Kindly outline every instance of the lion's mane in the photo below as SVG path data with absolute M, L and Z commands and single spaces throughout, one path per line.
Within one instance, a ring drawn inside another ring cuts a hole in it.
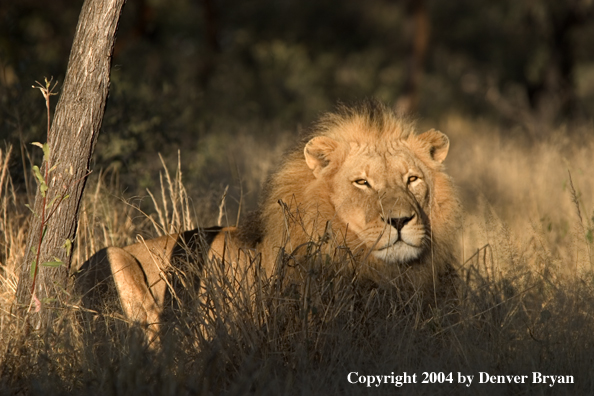
M 251 220 L 259 230 L 257 239 L 258 250 L 262 252 L 264 265 L 268 273 L 272 271 L 280 249 L 289 252 L 313 241 L 318 241 L 330 230 L 338 245 L 346 245 L 354 252 L 360 244 L 355 234 L 349 231 L 348 223 L 338 218 L 331 197 L 337 192 L 329 190 L 329 185 L 316 178 L 304 158 L 304 149 L 310 140 L 317 137 L 328 137 L 342 143 L 353 144 L 365 144 L 381 148 L 389 142 L 404 141 L 411 155 L 422 162 L 429 171 L 429 207 L 425 208 L 429 242 L 425 244 L 426 250 L 418 262 L 399 265 L 389 270 L 378 260 L 362 251 L 358 258 L 364 262 L 361 272 L 375 279 L 382 278 L 389 281 L 402 276 L 412 282 L 415 288 L 429 289 L 445 277 L 451 277 L 456 263 L 456 232 L 459 227 L 461 211 L 455 187 L 451 179 L 444 171 L 443 164 L 431 158 L 432 152 L 426 141 L 420 138 L 413 121 L 396 115 L 392 110 L 375 101 L 367 101 L 352 107 L 340 106 L 336 112 L 325 115 L 314 125 L 295 148 L 289 152 L 277 172 L 270 177 L 264 190 L 257 218 Z

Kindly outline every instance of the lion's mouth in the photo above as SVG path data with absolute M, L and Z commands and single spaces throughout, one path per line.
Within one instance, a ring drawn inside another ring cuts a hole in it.
M 391 248 L 394 247 L 400 246 L 405 247 L 405 246 L 413 248 L 419 248 L 421 247 L 407 242 L 399 238 L 395 241 L 387 244 L 380 248 L 376 249 L 378 251 L 383 251 Z
M 407 264 L 419 259 L 424 249 L 424 240 L 422 235 L 414 229 L 410 230 L 397 230 L 393 228 L 389 228 L 380 234 L 376 240 L 372 250 L 375 257 L 388 263 L 392 263 Z
M 399 238 L 389 242 L 380 248 L 373 251 L 373 255 L 377 258 L 389 263 L 410 264 L 419 258 L 422 253 L 422 247 L 411 243 Z

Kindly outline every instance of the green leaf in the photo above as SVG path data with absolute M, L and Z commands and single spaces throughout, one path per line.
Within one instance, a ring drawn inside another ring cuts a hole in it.
M 60 196 L 58 195 L 56 195 L 49 203 L 47 207 L 50 208 L 52 207 L 55 202 Z
M 44 154 L 44 158 L 46 162 L 49 162 L 50 154 L 50 149 L 48 144 L 46 143 L 44 143 L 42 147 Z
M 66 250 L 66 253 L 67 257 L 70 257 L 71 252 L 72 248 L 72 242 L 70 239 L 66 239 L 62 247 Z
M 40 216 L 31 208 L 29 204 L 25 204 L 25 205 L 33 214 L 34 215 L 38 218 L 40 218 Z
M 39 183 L 45 183 L 45 181 L 42 175 L 41 174 L 39 167 L 36 165 L 35 164 L 32 168 L 34 174 Z
M 59 259 L 55 257 L 54 256 L 54 261 L 50 261 L 42 263 L 41 265 L 45 267 L 59 267 L 65 264 Z
M 33 279 L 35 275 L 36 267 L 37 267 L 36 260 L 34 259 L 31 264 L 31 268 L 30 275 L 31 279 Z
M 43 197 L 45 197 L 45 194 L 48 189 L 48 187 L 42 175 L 38 166 L 33 166 L 33 172 L 37 180 L 38 180 L 40 191 Z
M 594 230 L 590 229 L 589 229 L 586 234 L 586 238 L 587 240 L 590 244 L 594 243 Z
M 48 144 L 46 143 L 40 144 L 42 143 L 36 142 L 31 143 L 31 144 L 41 148 L 43 151 L 44 155 L 44 159 L 45 161 L 49 161 L 49 157 L 50 151 Z

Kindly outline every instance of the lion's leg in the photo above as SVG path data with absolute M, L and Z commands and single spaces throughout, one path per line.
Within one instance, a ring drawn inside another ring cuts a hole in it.
M 120 299 L 122 308 L 127 318 L 140 324 L 145 330 L 149 343 L 153 343 L 158 335 L 160 315 L 161 311 L 149 289 L 144 272 L 135 257 L 123 249 L 115 247 L 110 247 L 106 251 L 111 267 L 113 277 Z

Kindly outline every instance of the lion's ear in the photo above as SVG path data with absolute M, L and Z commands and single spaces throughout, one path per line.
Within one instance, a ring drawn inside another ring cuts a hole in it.
M 426 142 L 429 146 L 429 151 L 432 158 L 437 162 L 442 163 L 445 159 L 448 153 L 450 144 L 449 139 L 445 134 L 441 132 L 434 129 L 432 129 L 423 133 L 418 136 L 420 140 Z
M 321 170 L 330 164 L 332 155 L 335 152 L 339 145 L 337 141 L 328 137 L 314 137 L 305 145 L 304 154 L 306 162 L 309 168 L 313 170 L 315 176 L 317 177 Z

